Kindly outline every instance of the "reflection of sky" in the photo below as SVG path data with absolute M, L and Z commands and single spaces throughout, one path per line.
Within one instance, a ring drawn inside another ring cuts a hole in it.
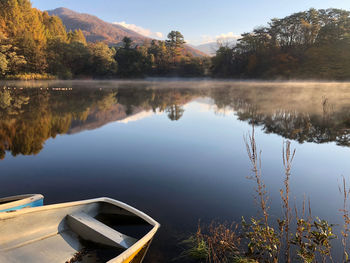
M 224 108 L 218 108 L 217 106 L 212 99 L 207 98 L 205 99 L 200 99 L 196 100 L 196 105 L 198 109 L 197 110 L 201 112 L 213 112 L 217 115 L 219 115 L 226 116 L 231 114 L 235 112 L 234 111 L 231 107 L 228 106 Z
M 96 130 L 86 131 L 72 135 L 63 135 L 47 141 L 43 150 L 37 156 L 19 156 L 15 158 L 9 155 L 0 164 L 0 182 L 3 196 L 24 193 L 44 193 L 48 203 L 104 196 L 109 196 L 126 202 L 150 214 L 163 224 L 161 237 L 172 227 L 185 230 L 195 228 L 198 219 L 207 220 L 222 218 L 239 220 L 241 215 L 253 215 L 256 211 L 253 198 L 254 183 L 244 178 L 251 172 L 242 136 L 252 129 L 247 123 L 237 120 L 233 113 L 227 112 L 225 116 L 216 113 L 214 108 L 202 101 L 195 101 L 186 105 L 183 117 L 178 121 L 170 121 L 166 113 L 156 114 L 145 112 L 128 121 L 111 123 Z M 313 214 L 328 219 L 333 223 L 340 223 L 341 218 L 338 211 L 341 207 L 342 198 L 338 192 L 338 182 L 343 175 L 350 179 L 349 148 L 337 146 L 333 143 L 319 145 L 310 143 L 299 144 L 292 142 L 297 151 L 292 171 L 291 184 L 291 199 L 300 202 L 304 194 L 311 199 Z M 274 134 L 266 134 L 257 127 L 256 134 L 258 146 L 262 151 L 263 177 L 271 197 L 271 214 L 278 214 L 281 210 L 279 191 L 283 183 L 283 174 L 281 154 L 283 138 Z
M 130 122 L 134 122 L 153 116 L 155 113 L 152 111 L 143 111 L 136 114 L 129 116 L 126 118 L 117 122 L 121 123 L 125 123 L 126 124 Z

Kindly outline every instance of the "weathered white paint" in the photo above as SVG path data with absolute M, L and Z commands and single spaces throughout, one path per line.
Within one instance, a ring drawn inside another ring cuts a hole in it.
M 23 262 L 33 263 L 36 262 L 64 262 L 73 257 L 76 252 L 81 250 L 81 246 L 77 234 L 70 227 L 66 216 L 71 215 L 84 214 L 94 218 L 98 213 L 123 214 L 136 215 L 154 227 L 145 236 L 133 244 L 129 243 L 130 247 L 118 256 L 107 263 L 122 263 L 138 251 L 151 240 L 160 226 L 155 220 L 142 212 L 124 203 L 108 198 L 99 198 L 90 200 L 58 204 L 22 210 L 0 214 L 0 262 L 16 263 Z M 102 228 L 100 224 L 96 232 L 102 233 L 106 238 L 109 234 L 118 235 L 118 232 L 109 232 L 107 228 Z M 94 227 L 92 223 L 83 222 L 89 225 L 90 229 Z M 114 235 L 112 239 L 117 242 Z M 132 242 L 129 238 L 128 242 Z

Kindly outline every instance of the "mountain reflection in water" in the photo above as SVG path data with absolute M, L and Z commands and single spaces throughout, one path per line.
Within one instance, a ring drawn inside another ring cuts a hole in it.
M 198 220 L 209 222 L 214 219 L 236 221 L 256 215 L 253 197 L 254 185 L 245 177 L 250 175 L 250 166 L 242 136 L 251 130 L 251 124 L 255 124 L 258 147 L 262 150 L 263 177 L 271 198 L 269 213 L 275 218 L 281 213 L 280 190 L 284 180 L 281 156 L 282 144 L 285 138 L 291 139 L 293 147 L 297 148 L 291 179 L 291 195 L 297 206 L 305 195 L 310 198 L 314 215 L 340 226 L 343 224 L 341 215 L 342 199 L 338 191 L 338 179 L 343 175 L 348 178 L 350 174 L 349 152 L 350 104 L 350 83 L 280 83 L 192 81 L 60 81 L 54 82 L 3 82 L 0 87 L 0 157 L 0 169 L 1 197 L 30 192 L 44 193 L 46 204 L 107 196 L 127 203 L 145 212 L 161 223 L 161 227 L 150 247 L 145 262 L 170 262 L 182 252 L 179 241 L 196 231 Z M 182 259 L 176 262 L 186 262 Z
M 41 85 L 23 88 L 17 83 L 3 84 L 0 90 L 0 159 L 4 158 L 7 151 L 15 155 L 30 155 L 39 153 L 43 148 L 46 140 L 55 137 L 60 134 L 71 134 L 83 131 L 96 129 L 108 123 L 117 121 L 125 123 L 138 120 L 156 113 L 165 113 L 171 121 L 180 121 L 185 112 L 184 106 L 191 101 L 200 100 L 211 106 L 212 110 L 218 112 L 225 110 L 227 115 L 230 111 L 237 116 L 239 120 L 260 126 L 267 133 L 274 133 L 299 142 L 313 142 L 318 143 L 335 142 L 339 145 L 350 146 L 350 84 L 338 83 L 311 83 L 307 84 L 295 83 L 253 83 L 201 82 L 194 84 L 190 82 L 175 82 L 170 85 L 163 82 L 112 82 L 107 85 L 97 84 L 89 88 L 79 85 L 66 87 L 67 83 L 59 83 Z

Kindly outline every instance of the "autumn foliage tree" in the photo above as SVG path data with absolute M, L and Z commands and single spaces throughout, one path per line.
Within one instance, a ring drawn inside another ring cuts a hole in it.
M 78 78 L 124 78 L 154 76 L 201 76 L 206 72 L 204 68 L 207 64 L 199 58 L 194 57 L 184 52 L 184 36 L 178 31 L 171 31 L 166 41 L 155 40 L 139 45 L 134 44 L 132 39 L 126 37 L 121 44 L 111 47 L 102 42 L 88 43 L 81 29 L 67 32 L 60 18 L 56 16 L 51 16 L 46 12 L 33 8 L 29 0 L 0 0 L 0 78 L 8 78 L 26 75 L 56 76 L 63 79 Z
M 217 51 L 216 55 L 213 59 L 212 74 L 216 76 L 247 78 L 313 78 L 336 79 L 350 79 L 350 12 L 339 9 L 309 9 L 311 10 L 295 13 L 282 19 L 272 19 L 266 27 L 259 27 L 250 32 L 242 34 L 242 37 L 234 47 L 222 47 Z

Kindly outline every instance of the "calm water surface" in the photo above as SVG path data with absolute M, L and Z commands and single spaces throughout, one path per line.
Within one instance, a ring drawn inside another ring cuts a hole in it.
M 16 82 L 0 84 L 0 196 L 16 195 L 23 193 L 44 193 L 46 204 L 106 196 L 123 201 L 147 213 L 162 224 L 147 256 L 146 262 L 169 262 L 183 251 L 178 242 L 196 229 L 198 221 L 209 222 L 214 219 L 239 221 L 242 216 L 253 216 L 258 213 L 254 201 L 254 183 L 246 178 L 250 173 L 250 166 L 243 139 L 255 123 L 258 147 L 262 150 L 263 177 L 270 195 L 270 213 L 275 218 L 282 212 L 279 191 L 283 186 L 282 144 L 288 138 L 297 152 L 292 171 L 291 188 L 293 200 L 299 205 L 305 195 L 311 199 L 313 214 L 337 224 L 341 224 L 342 199 L 338 187 L 342 175 L 350 179 L 350 83 L 255 83 L 184 81 L 138 81 L 134 82 L 44 82 L 26 83 Z

